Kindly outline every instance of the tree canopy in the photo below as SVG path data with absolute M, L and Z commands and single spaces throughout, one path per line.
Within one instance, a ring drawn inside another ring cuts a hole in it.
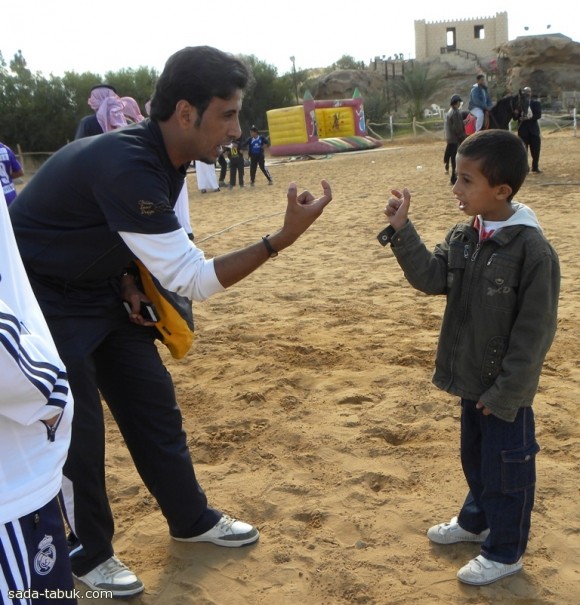
M 0 51 L 0 140 L 11 147 L 19 145 L 26 152 L 53 152 L 73 139 L 79 120 L 92 112 L 87 103 L 91 88 L 97 83 L 108 83 L 115 87 L 121 96 L 132 96 L 142 109 L 151 97 L 159 74 L 153 68 L 141 67 L 102 74 L 67 72 L 61 77 L 30 71 L 20 50 L 7 65 Z M 307 70 L 289 72 L 280 76 L 275 67 L 253 55 L 239 55 L 253 73 L 245 93 L 239 122 L 245 136 L 253 124 L 262 131 L 267 130 L 267 110 L 292 106 L 300 102 L 299 94 L 309 88 L 311 72 Z M 441 79 L 430 77 L 428 67 L 415 62 L 405 71 L 404 78 L 396 81 L 397 93 L 406 103 L 410 116 L 420 118 L 423 109 L 442 84 Z M 368 96 L 365 102 L 365 109 L 370 120 L 381 121 L 391 110 L 391 100 L 383 93 Z M 340 69 L 360 69 L 364 67 L 349 55 L 344 55 L 324 71 Z
M 152 68 L 125 69 L 104 74 L 67 72 L 61 78 L 53 75 L 46 77 L 41 73 L 33 73 L 28 67 L 22 53 L 18 52 L 8 65 L 0 51 L 0 140 L 11 147 L 20 145 L 25 152 L 53 152 L 73 139 L 79 120 L 92 112 L 87 103 L 91 88 L 98 83 L 107 83 L 115 87 L 121 96 L 132 96 L 143 110 L 146 101 L 151 98 L 159 74 Z M 266 110 L 295 104 L 294 82 L 291 73 L 279 77 L 276 68 L 252 56 L 240 56 L 251 68 L 253 75 L 245 93 L 240 121 L 243 132 L 248 133 L 250 125 L 255 125 L 262 130 L 267 130 Z

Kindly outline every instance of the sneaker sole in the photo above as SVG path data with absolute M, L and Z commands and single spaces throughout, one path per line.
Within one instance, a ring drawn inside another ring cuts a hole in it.
M 234 537 L 231 540 L 215 538 L 213 539 L 196 537 L 182 538 L 171 536 L 172 539 L 180 542 L 193 543 L 211 543 L 218 546 L 234 548 L 248 545 L 258 541 L 260 534 L 256 529 L 256 533 L 250 535 L 246 538 Z
M 460 572 L 457 573 L 457 577 L 459 581 L 465 584 L 476 586 L 483 586 L 491 584 L 502 579 L 510 576 L 515 574 L 519 572 L 523 569 L 523 565 L 516 569 L 508 571 L 494 578 L 480 581 L 476 581 L 460 577 Z
M 427 537 L 434 543 L 442 545 L 456 544 L 459 543 L 481 543 L 485 542 L 488 534 L 484 536 L 479 535 L 475 535 L 473 538 L 469 537 L 465 537 L 452 539 L 447 539 L 443 538 L 438 535 L 432 536 L 427 533 Z
M 140 582 L 127 585 L 127 589 L 119 590 L 118 585 L 107 585 L 103 586 L 95 585 L 84 579 L 80 576 L 73 574 L 73 577 L 80 582 L 94 591 L 109 592 L 113 598 L 132 596 L 140 593 L 144 591 L 144 585 Z

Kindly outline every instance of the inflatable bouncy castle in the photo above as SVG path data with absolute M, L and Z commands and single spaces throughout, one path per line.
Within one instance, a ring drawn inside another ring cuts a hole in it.
M 352 99 L 325 101 L 317 101 L 306 91 L 302 105 L 267 111 L 270 145 L 269 151 L 271 156 L 316 155 L 375 148 L 382 146 L 382 141 L 367 135 L 363 103 L 359 90 L 355 89 Z

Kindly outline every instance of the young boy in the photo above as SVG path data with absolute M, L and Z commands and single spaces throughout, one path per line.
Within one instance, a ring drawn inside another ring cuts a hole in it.
M 0 603 L 48 603 L 53 593 L 54 603 L 77 604 L 63 520 L 58 498 L 62 482 L 62 470 L 70 443 L 73 401 L 65 366 L 60 358 L 45 319 L 36 300 L 21 259 L 12 228 L 3 192 L 0 187 Z M 37 598 L 23 598 L 28 593 L 42 595 Z
M 545 356 L 550 347 L 556 330 L 560 275 L 558 256 L 544 236 L 533 210 L 513 200 L 528 172 L 527 153 L 519 137 L 503 129 L 476 132 L 460 145 L 457 157 L 458 180 L 452 189 L 460 210 L 471 219 L 454 227 L 432 253 L 426 248 L 408 217 L 411 196 L 408 189 L 394 190 L 385 209 L 390 225 L 378 236 L 382 244 L 389 243 L 411 286 L 427 294 L 446 294 L 447 300 L 438 346 L 433 382 L 438 387 L 461 398 L 461 461 L 469 492 L 457 517 L 428 529 L 428 538 L 438 544 L 468 542 L 481 543 L 481 554 L 461 568 L 457 575 L 461 582 L 482 586 L 520 571 L 529 535 L 536 480 L 535 457 L 540 448 L 536 441 L 532 405 Z
M 450 181 L 451 185 L 455 184 L 457 178 L 456 173 L 456 155 L 459 145 L 466 137 L 465 128 L 462 115 L 460 111 L 462 100 L 459 95 L 455 94 L 450 98 L 450 110 L 445 114 L 444 129 L 446 142 L 446 146 L 443 159 L 446 173 L 448 173 L 450 163 L 452 169 Z

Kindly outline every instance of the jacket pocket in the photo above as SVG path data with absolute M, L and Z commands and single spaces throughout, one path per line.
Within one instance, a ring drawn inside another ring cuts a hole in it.
M 452 240 L 449 247 L 447 269 L 447 289 L 450 290 L 454 284 L 458 285 L 463 275 L 469 254 L 469 248 L 467 244 L 461 240 L 455 241 Z
M 481 381 L 484 387 L 490 387 L 495 381 L 501 370 L 501 364 L 507 350 L 508 344 L 508 340 L 506 337 L 498 336 L 489 340 L 485 349 L 481 371 Z
M 501 455 L 502 459 L 501 469 L 502 493 L 512 493 L 522 491 L 534 486 L 536 482 L 536 471 L 535 458 L 540 449 L 538 444 L 534 439 L 534 442 L 521 448 L 502 451 Z
M 500 310 L 510 311 L 516 307 L 519 281 L 519 263 L 507 257 L 494 253 L 488 260 L 483 271 L 483 298 L 485 306 Z

